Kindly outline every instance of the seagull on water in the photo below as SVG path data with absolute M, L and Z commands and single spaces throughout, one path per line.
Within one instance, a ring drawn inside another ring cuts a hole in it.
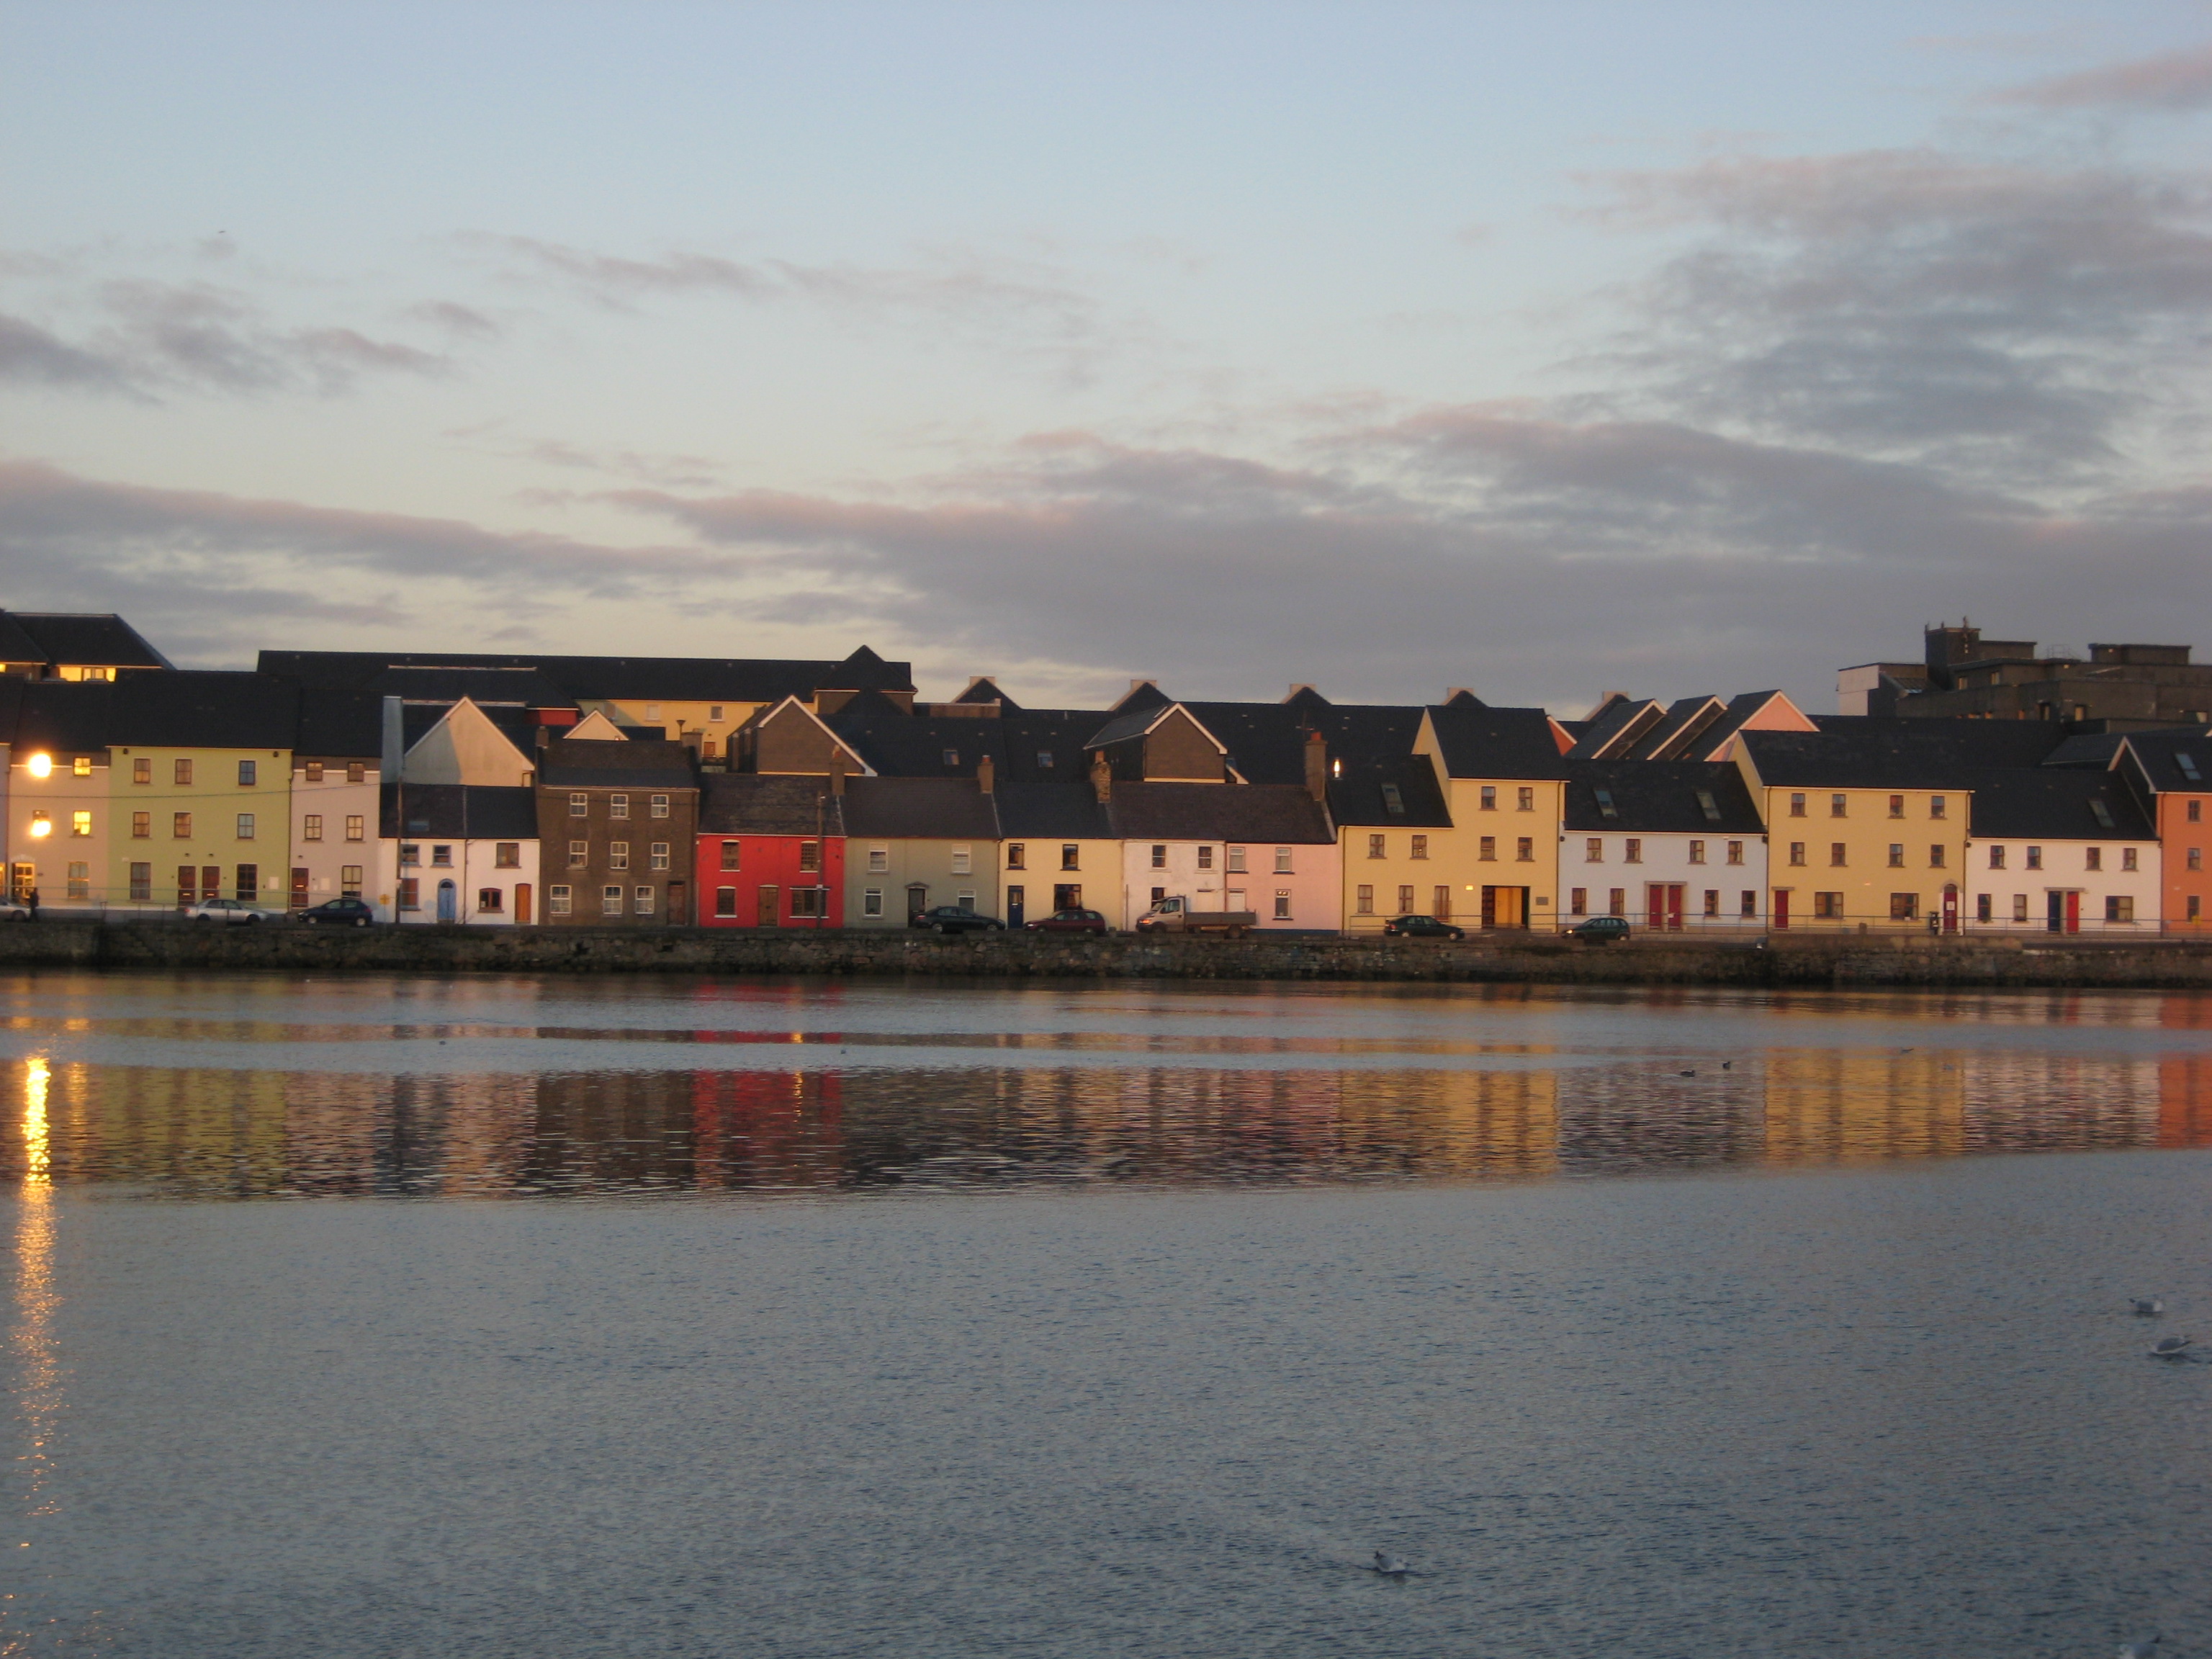
M 1407 1576 L 1410 1571 L 1409 1564 L 1400 1559 L 1377 1549 L 1373 1555 L 1371 1570 L 1379 1575 L 1398 1578 Z
M 2118 1650 L 2118 1659 L 2148 1659 L 2160 1639 L 2159 1633 L 2153 1632 L 2138 1636 L 2132 1640 L 2122 1644 Z
M 2132 1312 L 2138 1317 L 2154 1317 L 2160 1315 L 2164 1312 L 2162 1302 L 2154 1298 L 2130 1298 Z
M 1731 1069 L 1733 1061 L 1724 1060 L 1721 1063 L 1720 1069 L 1724 1071 Z
M 1695 1068 L 1679 1071 L 1678 1075 L 1685 1077 L 1692 1077 L 1697 1074 Z
M 2184 1358 L 2186 1351 L 2191 1345 L 2192 1339 L 2187 1336 L 2168 1336 L 2160 1340 L 2150 1352 L 2151 1356 L 2168 1359 L 2179 1359 Z

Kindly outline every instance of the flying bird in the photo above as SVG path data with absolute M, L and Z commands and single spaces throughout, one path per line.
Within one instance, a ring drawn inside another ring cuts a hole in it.
M 2162 1302 L 2154 1298 L 2131 1298 L 2131 1309 L 2136 1316 L 2150 1317 L 2160 1316 L 2164 1311 Z
M 1409 1564 L 1399 1558 L 1389 1555 L 1379 1549 L 1373 1553 L 1371 1571 L 1379 1575 L 1398 1578 L 1407 1576 L 1410 1571 Z
M 2160 1339 L 2150 1352 L 2153 1357 L 2168 1359 L 2179 1359 L 2185 1357 L 2186 1350 L 2191 1346 L 2192 1339 L 2187 1336 L 2170 1336 Z

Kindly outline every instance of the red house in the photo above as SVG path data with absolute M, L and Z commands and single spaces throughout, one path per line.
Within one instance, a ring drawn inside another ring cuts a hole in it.
M 696 865 L 697 921 L 709 927 L 842 927 L 844 909 L 843 776 L 741 774 L 709 775 L 702 779 Z

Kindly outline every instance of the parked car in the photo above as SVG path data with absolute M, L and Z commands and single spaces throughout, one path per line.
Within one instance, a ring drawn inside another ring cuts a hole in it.
M 1626 919 L 1615 916 L 1598 916 L 1565 930 L 1568 936 L 1592 943 L 1609 943 L 1629 938 L 1632 926 Z
M 1466 934 L 1462 927 L 1426 915 L 1407 915 L 1389 919 L 1382 925 L 1385 934 L 1409 937 L 1462 939 Z
M 374 908 L 365 901 L 356 896 L 344 896 L 326 901 L 301 911 L 298 919 L 304 924 L 366 927 L 375 920 Z
M 941 934 L 983 931 L 1004 931 L 1005 924 L 1001 921 L 957 905 L 938 907 L 915 914 L 910 919 L 910 927 L 928 928 Z
M 17 921 L 28 922 L 33 919 L 28 905 L 15 899 L 0 899 L 0 921 Z
M 1027 923 L 1027 930 L 1050 933 L 1072 933 L 1104 935 L 1110 930 L 1102 913 L 1089 909 L 1069 908 L 1055 911 L 1048 916 Z
M 189 920 L 229 924 L 250 924 L 272 919 L 272 914 L 245 902 L 230 899 L 216 898 L 203 900 L 185 908 L 184 915 Z

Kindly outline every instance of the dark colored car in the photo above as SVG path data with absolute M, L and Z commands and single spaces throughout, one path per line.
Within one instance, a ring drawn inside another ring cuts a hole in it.
M 1000 921 L 958 906 L 941 906 L 915 914 L 910 919 L 910 927 L 928 928 L 941 934 L 982 931 L 1003 931 L 1005 924 Z
M 359 896 L 347 896 L 335 898 L 301 911 L 298 919 L 304 924 L 366 927 L 374 921 L 374 908 Z
M 1631 925 L 1626 918 L 1599 915 L 1565 930 L 1568 936 L 1595 943 L 1608 943 L 1626 939 L 1631 933 Z
M 1465 935 L 1462 928 L 1430 915 L 1407 915 L 1389 919 L 1383 925 L 1383 933 L 1404 937 L 1463 939 Z
M 1093 910 L 1077 908 L 1056 910 L 1048 916 L 1027 924 L 1027 930 L 1051 933 L 1073 933 L 1105 935 L 1109 930 L 1103 914 Z

